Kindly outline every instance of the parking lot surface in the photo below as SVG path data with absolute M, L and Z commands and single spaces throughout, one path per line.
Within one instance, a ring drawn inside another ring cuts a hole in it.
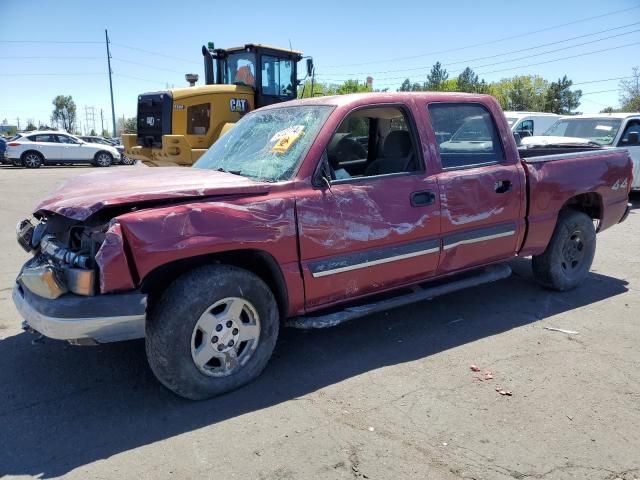
M 626 222 L 599 235 L 595 263 L 587 281 L 572 292 L 560 293 L 543 290 L 533 283 L 528 259 L 513 261 L 514 274 L 506 280 L 372 316 L 320 332 L 283 329 L 274 357 L 261 377 L 243 389 L 209 401 L 191 402 L 178 398 L 156 382 L 146 363 L 143 341 L 78 348 L 23 332 L 10 296 L 15 277 L 27 256 L 15 242 L 14 224 L 28 215 L 41 197 L 67 178 L 92 171 L 92 167 L 53 167 L 30 170 L 1 167 L 0 176 L 0 476 L 88 478 L 387 479 L 640 479 L 640 197 Z M 512 396 L 500 395 L 495 388 L 511 391 Z M 472 364 L 481 367 L 477 374 L 469 369 Z M 568 334 L 544 327 L 578 332 Z

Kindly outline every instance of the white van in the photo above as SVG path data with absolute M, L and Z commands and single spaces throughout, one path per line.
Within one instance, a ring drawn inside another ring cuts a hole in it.
M 551 113 L 531 112 L 505 111 L 504 113 L 509 126 L 513 133 L 517 133 L 523 138 L 535 135 L 541 135 L 559 119 L 560 115 Z

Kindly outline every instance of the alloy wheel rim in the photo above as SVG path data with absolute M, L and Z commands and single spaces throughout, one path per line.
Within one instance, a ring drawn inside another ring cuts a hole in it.
M 107 166 L 109 163 L 109 158 L 106 154 L 102 154 L 98 156 L 98 164 L 102 166 Z
M 25 157 L 25 162 L 27 166 L 32 167 L 36 166 L 39 162 L 39 158 L 35 155 L 34 154 L 30 154 Z
M 259 341 L 261 325 L 257 311 L 251 303 L 245 299 L 237 297 L 227 297 L 216 302 L 205 310 L 196 323 L 191 337 L 191 353 L 193 362 L 200 372 L 208 376 L 219 377 L 229 376 L 237 371 L 247 363 L 254 353 Z

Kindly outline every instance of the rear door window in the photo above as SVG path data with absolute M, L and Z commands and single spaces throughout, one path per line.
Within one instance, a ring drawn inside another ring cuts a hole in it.
M 26 137 L 31 141 L 40 143 L 45 142 L 55 142 L 54 136 L 49 134 L 39 134 L 37 135 L 33 135 Z
M 428 110 L 436 137 L 443 169 L 465 168 L 503 162 L 505 158 L 497 130 L 490 112 L 483 106 L 479 104 L 461 103 L 450 104 L 444 103 L 433 103 L 428 105 Z

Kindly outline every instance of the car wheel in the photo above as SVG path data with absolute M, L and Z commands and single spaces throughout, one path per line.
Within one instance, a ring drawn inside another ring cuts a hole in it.
M 124 165 L 133 165 L 135 162 L 135 160 L 126 156 L 127 155 L 122 154 L 121 157 L 121 163 Z
M 584 213 L 573 210 L 565 210 L 560 213 L 556 227 L 547 248 L 541 255 L 533 256 L 532 265 L 535 279 L 545 287 L 560 291 L 569 290 L 576 287 L 587 275 L 591 266 L 595 254 L 596 244 L 596 233 L 592 219 Z
M 112 155 L 107 152 L 98 152 L 94 158 L 95 162 L 94 161 L 95 166 L 102 167 L 108 167 L 112 165 L 113 159 Z
M 161 383 L 178 395 L 193 400 L 209 398 L 233 390 L 255 379 L 265 367 L 275 347 L 279 329 L 278 308 L 273 294 L 267 285 L 253 273 L 237 267 L 222 265 L 212 265 L 199 268 L 181 276 L 171 284 L 156 304 L 146 324 L 146 349 L 148 361 L 153 372 Z
M 22 165 L 27 168 L 39 168 L 43 162 L 43 158 L 41 154 L 36 152 L 26 152 L 22 157 Z

